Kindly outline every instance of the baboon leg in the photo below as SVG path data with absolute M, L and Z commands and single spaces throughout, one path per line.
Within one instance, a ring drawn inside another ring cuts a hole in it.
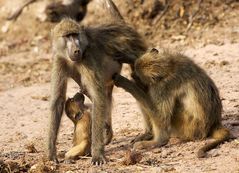
M 135 136 L 137 137 L 130 142 L 133 143 L 140 141 L 149 140 L 151 140 L 153 138 L 152 127 L 152 125 L 150 121 L 150 118 L 146 110 L 140 106 L 141 111 L 143 115 L 144 123 L 145 131 L 144 133 L 137 136 Z
M 169 133 L 167 129 L 167 127 L 159 125 L 159 120 L 155 121 L 154 119 L 152 123 L 153 127 L 153 139 L 148 141 L 144 141 L 136 142 L 133 147 L 135 149 L 150 149 L 160 147 L 167 144 L 169 140 Z
M 161 108 L 162 110 L 157 110 L 159 115 L 155 114 L 150 114 L 150 119 L 152 126 L 153 135 L 153 139 L 149 141 L 145 141 L 137 142 L 134 144 L 134 148 L 137 149 L 148 149 L 153 148 L 160 147 L 168 143 L 170 135 L 171 125 L 171 110 L 173 109 L 174 103 L 166 100 L 158 104 L 162 104 L 157 106 L 159 109 Z
M 155 108 L 151 101 L 151 100 L 147 93 L 144 92 L 137 84 L 118 74 L 115 74 L 113 78 L 116 86 L 120 87 L 126 90 L 127 92 L 131 93 L 134 98 L 139 102 L 144 119 L 145 127 L 145 133 L 137 137 L 132 141 L 133 143 L 139 141 L 152 139 L 153 135 L 152 134 L 152 125 L 150 120 L 151 116 L 154 116 L 155 112 Z
M 79 144 L 70 149 L 65 155 L 65 159 L 74 159 L 78 156 L 84 156 L 86 153 L 87 155 L 90 150 L 86 147 L 89 147 L 89 144 L 87 140 L 85 140 L 83 141 Z
M 106 110 L 108 110 L 107 99 L 106 89 L 104 84 L 103 81 L 96 81 L 92 82 L 92 87 L 94 87 L 91 91 L 92 100 L 93 100 L 92 120 L 92 134 L 91 132 L 92 140 L 91 152 L 92 156 L 92 164 L 97 165 L 101 165 L 105 163 L 106 161 L 104 154 L 104 134 L 103 136 L 104 131 L 104 127 L 106 116 Z M 94 81 L 95 80 L 100 78 L 94 77 Z
M 49 129 L 48 148 L 48 153 L 49 159 L 58 162 L 56 154 L 56 144 L 57 136 L 63 111 L 64 106 L 65 102 L 66 92 L 67 82 L 67 78 L 65 68 L 64 66 L 60 66 L 59 64 L 55 63 L 53 67 L 52 73 L 51 86 L 51 113 Z
M 112 115 L 111 117 L 112 111 L 112 95 L 113 85 L 111 86 L 109 86 L 107 90 L 107 103 L 108 107 L 107 108 L 106 119 L 104 131 L 104 144 L 106 145 L 110 143 L 113 137 L 112 122 Z

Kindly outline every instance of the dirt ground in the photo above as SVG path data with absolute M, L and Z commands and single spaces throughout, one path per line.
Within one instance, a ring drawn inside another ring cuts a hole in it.
M 0 116 L 1 120 L 0 129 L 0 172 L 9 172 L 10 168 L 12 172 L 108 172 L 197 172 L 234 173 L 239 172 L 239 17 L 239 2 L 231 0 L 223 1 L 218 0 L 202 2 L 201 4 L 195 3 L 200 1 L 175 0 L 169 5 L 161 3 L 162 7 L 168 7 L 162 9 L 152 1 L 146 1 L 142 4 L 135 0 L 123 0 L 115 1 L 126 20 L 134 26 L 148 41 L 151 46 L 156 46 L 160 48 L 170 48 L 180 50 L 190 57 L 203 68 L 204 68 L 218 86 L 223 104 L 223 124 L 228 127 L 235 138 L 208 152 L 207 157 L 202 159 L 196 158 L 196 153 L 199 148 L 210 140 L 179 143 L 177 139 L 172 139 L 166 146 L 148 151 L 137 152 L 138 163 L 127 166 L 124 161 L 131 148 L 130 141 L 137 135 L 143 131 L 142 117 L 135 100 L 132 96 L 121 89 L 115 87 L 113 95 L 114 99 L 113 113 L 112 113 L 114 136 L 113 140 L 105 149 L 105 154 L 109 161 L 106 165 L 99 167 L 90 166 L 90 157 L 84 157 L 72 163 L 64 163 L 63 155 L 72 146 L 73 123 L 64 115 L 62 121 L 57 145 L 60 164 L 56 165 L 46 160 L 45 153 L 49 114 L 49 103 L 51 59 L 50 29 L 54 24 L 41 21 L 43 2 L 39 1 L 27 7 L 16 21 L 5 21 L 6 16 L 17 6 L 13 1 L 0 0 Z M 95 1 L 89 4 L 87 17 L 83 20 L 83 24 L 88 25 L 99 23 L 103 20 L 101 11 L 96 10 Z M 72 96 L 80 88 L 70 79 L 67 96 Z M 127 68 L 122 73 L 128 75 Z

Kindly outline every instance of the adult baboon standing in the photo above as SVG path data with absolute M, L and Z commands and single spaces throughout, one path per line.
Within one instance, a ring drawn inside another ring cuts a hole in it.
M 48 148 L 49 159 L 52 160 L 57 161 L 56 152 L 56 142 L 57 136 L 65 101 L 67 85 L 67 78 L 69 77 L 73 78 L 91 99 L 93 103 L 92 120 L 92 144 L 91 151 L 93 164 L 102 164 L 105 162 L 104 153 L 104 138 L 103 131 L 105 122 L 110 125 L 110 128 L 112 132 L 111 121 L 112 90 L 113 86 L 112 75 L 115 73 L 119 73 L 121 69 L 121 64 L 113 60 L 113 57 L 126 57 L 126 59 L 133 61 L 142 55 L 147 49 L 146 45 L 139 34 L 133 29 L 125 23 L 117 8 L 111 0 L 103 0 L 103 6 L 110 12 L 110 16 L 113 18 L 112 22 L 96 27 L 82 27 L 74 21 L 69 19 L 65 19 L 55 26 L 52 32 L 53 46 L 53 55 L 54 53 L 51 86 L 51 115 L 49 137 Z M 112 139 L 106 139 L 106 143 Z

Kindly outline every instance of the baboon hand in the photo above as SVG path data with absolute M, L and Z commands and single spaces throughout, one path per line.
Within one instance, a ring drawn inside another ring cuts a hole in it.
M 116 61 L 120 62 L 118 63 L 123 63 L 124 60 L 122 56 L 113 56 L 113 60 Z
M 132 64 L 133 65 L 135 61 L 136 60 L 132 58 L 131 60 L 130 58 L 125 56 L 123 53 L 119 52 L 118 51 L 115 55 L 114 57 L 113 55 L 113 60 L 118 62 L 119 63 L 123 64 L 122 63 Z
M 92 156 L 91 164 L 93 165 L 100 166 L 106 163 L 107 162 L 105 157 L 103 156 L 105 155 L 102 155 L 98 156 Z
M 113 56 L 113 60 L 118 62 L 121 63 L 127 63 L 129 59 L 127 59 L 123 53 L 119 52 L 115 53 L 115 55 Z
M 120 74 L 116 73 L 112 76 L 112 80 L 113 79 L 115 85 L 118 86 L 119 86 L 120 82 L 120 81 L 124 80 L 124 76 L 123 78 Z
M 203 158 L 206 157 L 206 153 L 202 150 L 199 150 L 197 154 L 198 159 L 199 158 Z

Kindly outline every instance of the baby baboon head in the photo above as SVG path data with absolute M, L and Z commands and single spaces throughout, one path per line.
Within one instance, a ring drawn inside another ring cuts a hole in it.
M 84 112 L 84 102 L 85 98 L 83 94 L 81 93 L 76 93 L 73 98 L 68 98 L 65 104 L 65 110 L 66 114 L 72 121 L 75 120 L 73 121 L 78 121 L 81 117 Z

